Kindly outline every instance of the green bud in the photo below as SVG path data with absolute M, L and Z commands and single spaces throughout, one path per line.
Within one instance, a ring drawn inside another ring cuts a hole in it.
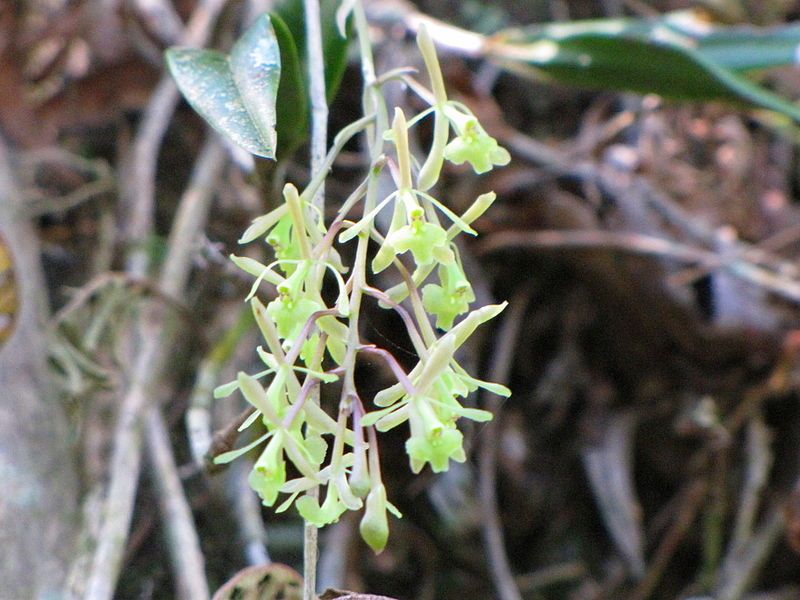
M 444 158 L 444 150 L 448 141 L 449 129 L 449 122 L 442 109 L 447 101 L 447 96 L 441 71 L 433 42 L 424 25 L 421 25 L 418 31 L 417 42 L 425 63 L 431 82 L 432 90 L 434 94 L 434 132 L 432 145 L 426 160 L 420 169 L 417 182 L 418 188 L 423 191 L 430 189 L 438 180 Z
M 354 456 L 354 461 L 348 481 L 350 488 L 357 497 L 362 498 L 368 494 L 370 489 L 370 475 L 367 460 L 367 453 L 366 446 L 363 442 L 356 445 L 353 450 Z
M 405 390 L 401 383 L 396 383 L 383 390 L 379 391 L 374 397 L 373 401 L 376 406 L 383 407 L 388 407 L 400 400 L 405 395 Z
M 386 514 L 387 506 L 387 500 L 384 485 L 380 484 L 371 489 L 366 501 L 366 508 L 359 527 L 360 532 L 362 537 L 365 541 L 376 553 L 380 553 L 385 547 L 388 540 L 389 532 L 388 518 Z

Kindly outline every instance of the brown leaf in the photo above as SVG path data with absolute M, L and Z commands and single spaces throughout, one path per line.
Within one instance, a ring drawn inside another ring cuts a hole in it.
M 251 566 L 240 571 L 217 591 L 212 600 L 302 600 L 302 577 L 290 567 L 280 564 L 265 565 Z

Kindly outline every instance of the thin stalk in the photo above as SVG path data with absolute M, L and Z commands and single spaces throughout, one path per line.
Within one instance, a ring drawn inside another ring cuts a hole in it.
M 364 80 L 364 93 L 363 100 L 365 113 L 375 115 L 373 136 L 368 136 L 368 148 L 372 164 L 379 160 L 383 147 L 383 133 L 388 127 L 388 120 L 383 99 L 375 86 L 376 78 L 368 25 L 361 2 L 356 2 L 353 12 L 356 31 L 362 63 L 362 76 Z M 363 289 L 366 285 L 366 265 L 369 236 L 368 229 L 359 233 L 352 279 L 352 289 L 350 299 L 350 313 L 347 349 L 344 364 L 346 370 L 341 399 L 342 404 L 347 403 L 356 396 L 355 389 L 354 375 L 357 350 L 359 346 L 359 315 Z M 368 176 L 366 195 L 363 210 L 365 217 L 375 207 L 378 190 L 379 170 L 372 168 Z
M 334 161 L 346 144 L 352 137 L 366 128 L 375 120 L 375 115 L 371 114 L 367 115 L 348 125 L 338 132 L 335 138 L 332 146 L 320 167 L 320 171 L 313 174 L 311 180 L 300 197 L 305 200 L 312 200 L 316 192 L 323 184 Z
M 304 0 L 305 20 L 309 77 L 309 92 L 312 108 L 311 153 L 311 171 L 312 179 L 328 174 L 324 165 L 326 156 L 328 111 L 326 94 L 319 0 Z M 318 531 L 316 526 L 306 523 L 304 529 L 304 579 L 303 596 L 304 600 L 314 600 L 316 596 L 316 575 L 318 556 Z M 325 195 L 324 177 L 314 192 L 312 203 L 320 212 L 320 219 L 324 219 Z M 314 386 L 307 401 L 319 404 L 319 387 Z M 318 485 L 306 492 L 313 497 L 318 498 Z M 321 365 L 313 364 L 311 368 L 318 369 Z

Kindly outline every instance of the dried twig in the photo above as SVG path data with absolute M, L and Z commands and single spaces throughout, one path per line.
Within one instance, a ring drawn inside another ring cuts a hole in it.
M 576 163 L 569 160 L 568 156 L 508 127 L 497 135 L 518 155 L 540 164 L 558 174 L 594 182 L 604 191 L 615 198 L 625 197 L 631 202 L 635 196 L 637 203 L 650 207 L 683 231 L 705 244 L 714 245 L 716 238 L 715 233 L 692 218 L 656 189 L 645 178 L 631 175 L 622 179 L 590 162 Z M 740 241 L 731 245 L 730 250 L 724 257 L 715 252 L 699 250 L 696 259 L 706 269 L 724 269 L 731 275 L 790 301 L 800 304 L 800 282 L 763 266 L 765 253 L 749 244 Z M 655 252 L 675 253 L 671 258 L 689 260 L 688 248 L 681 244 L 671 243 L 675 246 L 671 248 L 665 247 Z
M 130 383 L 121 403 L 110 464 L 111 479 L 104 511 L 104 521 L 95 553 L 86 598 L 93 600 L 105 600 L 112 597 L 116 581 L 121 565 L 124 544 L 130 524 L 141 460 L 141 436 L 142 418 L 153 394 L 153 385 L 161 371 L 168 343 L 164 336 L 164 306 L 149 302 L 143 309 L 139 322 L 138 332 L 141 345 L 135 360 Z M 194 239 L 204 225 L 213 188 L 213 183 L 219 176 L 225 153 L 217 141 L 208 143 L 202 152 L 189 187 L 183 196 L 170 237 L 167 256 L 160 280 L 161 292 L 176 297 L 182 296 L 188 278 Z
M 247 461 L 235 461 L 231 466 L 227 488 L 231 504 L 234 509 L 234 516 L 239 526 L 240 535 L 244 546 L 245 557 L 249 565 L 267 565 L 272 562 L 267 549 L 267 532 L 263 522 L 261 512 L 262 506 L 256 494 L 250 486 L 248 480 L 251 467 Z
M 126 270 L 135 276 L 142 277 L 146 274 L 148 261 L 147 250 L 140 246 L 152 229 L 155 198 L 155 177 L 157 160 L 162 140 L 179 99 L 179 93 L 177 87 L 169 75 L 165 74 L 155 89 L 143 115 L 131 152 L 130 163 L 124 171 L 122 179 L 122 201 L 125 208 L 125 237 L 134 246 L 129 255 Z M 213 25 L 226 0 L 200 0 L 181 35 L 180 44 L 187 46 L 203 46 L 209 38 Z
M 784 511 L 779 507 L 773 507 L 765 517 L 763 523 L 749 540 L 745 546 L 729 555 L 724 562 L 719 574 L 718 583 L 714 596 L 715 600 L 739 600 L 751 584 L 770 555 L 785 528 L 786 522 Z
M 545 230 L 532 232 L 526 231 L 506 231 L 488 235 L 483 241 L 478 243 L 477 253 L 483 254 L 502 250 L 520 248 L 550 249 L 559 251 L 568 250 L 603 250 L 624 252 L 634 254 L 660 257 L 689 263 L 712 264 L 722 264 L 718 256 L 714 253 L 675 242 L 667 239 L 635 233 L 606 231 L 602 230 Z
M 747 430 L 747 466 L 744 486 L 742 491 L 733 534 L 730 544 L 730 552 L 736 552 L 743 548 L 747 540 L 751 538 L 758 511 L 762 492 L 767 483 L 773 458 L 770 446 L 770 431 L 759 414 L 749 422 Z
M 534 572 L 516 577 L 516 582 L 522 592 L 529 593 L 539 590 L 546 587 L 580 579 L 586 576 L 588 572 L 587 566 L 581 562 L 567 562 L 569 563 L 557 564 L 544 567 Z
M 210 411 L 213 392 L 217 385 L 220 372 L 233 355 L 242 337 L 250 328 L 253 323 L 252 312 L 248 306 L 239 309 L 235 322 L 231 324 L 230 316 L 235 314 L 235 310 L 222 310 L 220 316 L 220 321 L 227 331 L 220 341 L 212 349 L 198 366 L 189 406 L 185 417 L 188 438 L 193 458 L 198 467 L 203 468 L 207 465 L 207 456 L 214 441 L 211 429 L 212 420 Z
M 122 400 L 114 435 L 114 442 L 109 468 L 111 477 L 104 509 L 104 517 L 89 576 L 86 596 L 87 600 L 110 600 L 113 595 L 122 560 L 124 545 L 130 525 L 137 483 L 141 465 L 141 415 L 147 403 L 151 375 L 160 367 L 161 359 L 160 329 L 158 325 L 161 315 L 157 307 L 150 306 L 142 318 L 138 333 L 143 343 L 135 361 L 130 384 Z
M 180 39 L 183 28 L 182 22 L 171 2 L 164 0 L 128 0 L 145 25 L 162 43 L 169 45 L 177 43 Z
M 43 164 L 54 163 L 86 175 L 92 179 L 72 191 L 62 196 L 54 196 L 37 191 L 27 192 L 25 211 L 31 218 L 47 214 L 65 212 L 90 199 L 110 192 L 114 189 L 116 184 L 112 169 L 106 161 L 101 159 L 88 159 L 57 148 L 46 148 L 27 152 L 22 157 L 22 162 L 26 169 L 32 172 L 30 178 L 35 180 L 35 173 Z
M 629 597 L 628 600 L 646 600 L 655 588 L 660 580 L 667 565 L 677 551 L 679 546 L 695 519 L 696 515 L 708 493 L 708 483 L 702 479 L 698 479 L 688 486 L 683 494 L 683 498 L 674 522 L 672 526 L 663 537 L 654 555 L 642 580 Z
M 55 395 L 46 366 L 47 355 L 44 328 L 47 292 L 41 268 L 38 238 L 23 209 L 23 199 L 12 172 L 9 151 L 0 135 L 0 241 L 14 259 L 15 279 L 10 282 L 8 272 L 4 280 L 4 289 L 13 284 L 16 303 L 13 326 L 8 328 L 0 349 L 0 467 L 3 473 L 3 485 L 0 494 L 0 595 L 9 598 L 28 598 L 58 595 L 64 579 L 75 539 L 74 524 L 78 515 L 78 476 L 70 442 L 67 418 Z
M 496 489 L 497 440 L 500 434 L 499 427 L 499 411 L 501 404 L 501 398 L 488 392 L 485 396 L 485 407 L 494 414 L 494 419 L 488 423 L 481 433 L 483 437 L 479 459 L 479 494 L 484 513 L 482 533 L 494 585 L 501 600 L 521 600 L 521 595 L 509 566 L 499 513 Z M 516 347 L 516 342 L 530 295 L 530 291 L 524 290 L 511 304 L 511 308 L 506 316 L 497 338 L 497 343 L 490 368 L 490 380 L 500 383 L 505 383 L 509 376 Z
M 345 587 L 349 549 L 356 536 L 357 528 L 357 521 L 351 517 L 356 516 L 349 513 L 329 528 L 324 537 L 321 550 L 319 564 L 318 584 L 321 589 Z
M 618 548 L 623 555 L 631 572 L 638 577 L 642 576 L 645 570 L 642 527 L 642 511 L 635 491 L 632 461 L 633 456 L 632 443 L 636 423 L 633 413 L 611 414 L 608 423 L 602 423 L 601 439 L 584 449 L 581 454 L 591 487 L 600 509 L 605 524 Z
M 177 597 L 183 600 L 203 600 L 211 597 L 205 575 L 204 562 L 199 538 L 194 526 L 192 513 L 184 494 L 171 447 L 168 432 L 159 408 L 152 405 L 147 412 L 146 423 L 147 450 L 153 470 L 162 518 L 166 526 L 167 538 L 176 579 Z
M 213 472 L 221 468 L 214 465 L 214 458 L 226 452 L 232 451 L 241 432 L 240 427 L 251 417 L 255 410 L 252 406 L 248 406 L 237 415 L 228 423 L 222 428 L 213 434 L 211 444 L 205 456 L 205 464 L 209 471 Z

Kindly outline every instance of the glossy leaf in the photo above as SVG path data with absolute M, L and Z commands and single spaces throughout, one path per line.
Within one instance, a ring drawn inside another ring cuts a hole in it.
M 214 50 L 174 48 L 167 51 L 167 64 L 179 88 L 193 108 L 217 130 L 236 144 L 256 155 L 268 158 L 275 158 L 276 135 L 275 128 L 276 118 L 275 107 L 281 70 L 279 47 L 269 16 L 265 15 L 258 18 L 253 25 L 234 46 L 230 56 Z
M 230 69 L 235 83 L 255 127 L 264 141 L 274 149 L 276 144 L 276 103 L 281 74 L 281 56 L 277 38 L 269 15 L 263 15 L 256 19 L 240 39 L 234 44 L 229 57 Z
M 716 29 L 698 40 L 698 48 L 704 57 L 727 69 L 744 72 L 797 64 L 799 59 L 798 50 L 800 43 L 800 25 L 792 24 L 781 27 L 764 29 L 747 26 Z
M 771 29 L 715 26 L 700 11 L 684 11 L 669 14 L 657 19 L 614 19 L 555 24 L 498 35 L 486 41 L 486 54 L 514 69 L 526 68 L 555 81 L 584 87 L 657 94 L 667 98 L 683 100 L 723 100 L 748 104 L 780 112 L 800 122 L 800 108 L 743 76 L 747 72 L 794 63 L 800 38 L 800 27 L 794 25 Z

